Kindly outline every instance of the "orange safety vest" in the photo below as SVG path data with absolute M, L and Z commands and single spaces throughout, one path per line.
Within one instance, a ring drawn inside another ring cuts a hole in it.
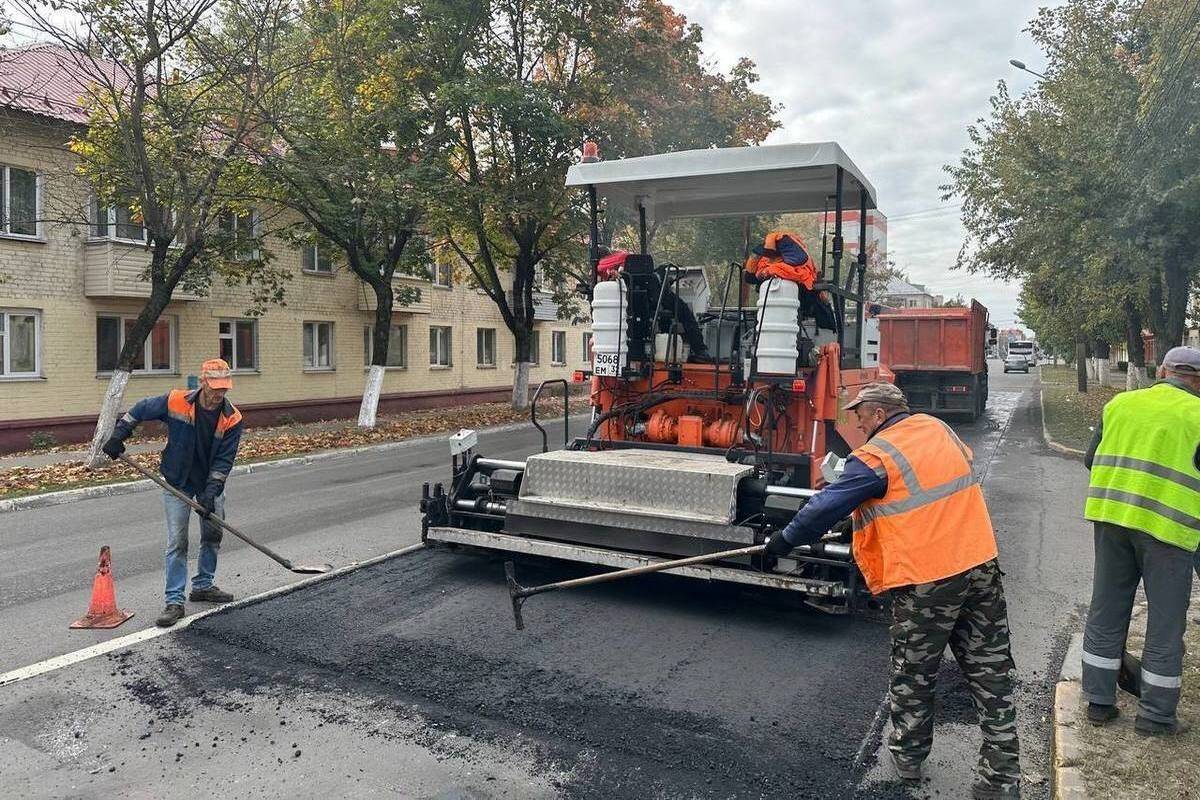
M 886 474 L 888 486 L 884 497 L 864 502 L 852 515 L 854 531 L 853 555 L 873 595 L 896 587 L 926 583 L 957 575 L 997 557 L 997 543 L 980 486 L 972 473 L 971 450 L 941 421 L 926 414 L 915 414 L 879 432 L 852 454 L 878 474 Z
M 762 255 L 751 254 L 745 263 L 745 269 L 762 281 L 770 277 L 777 277 L 803 285 L 807 289 L 812 290 L 817 277 L 816 265 L 810 254 L 803 264 L 795 265 L 787 263 L 778 252 L 778 240 L 785 236 L 790 238 L 808 254 L 808 249 L 800 235 L 792 231 L 772 231 L 765 236 L 763 247 L 766 252 Z

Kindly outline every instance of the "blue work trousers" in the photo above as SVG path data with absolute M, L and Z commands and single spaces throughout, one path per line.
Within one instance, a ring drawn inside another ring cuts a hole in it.
M 183 605 L 187 580 L 188 562 L 188 528 L 193 509 L 170 493 L 164 491 L 163 500 L 167 525 L 167 544 L 165 554 L 165 603 Z M 217 558 L 223 530 L 217 525 L 202 519 L 200 529 L 200 544 L 196 574 L 192 579 L 192 590 L 206 589 L 212 586 L 217 565 Z M 215 515 L 223 519 L 225 515 L 225 497 L 222 493 L 215 500 Z

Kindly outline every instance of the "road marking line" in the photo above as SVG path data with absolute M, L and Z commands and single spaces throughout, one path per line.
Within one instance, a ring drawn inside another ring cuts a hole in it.
M 338 576 L 422 549 L 424 544 L 419 543 L 363 561 L 354 563 L 325 574 L 303 579 L 184 617 L 174 626 L 167 628 L 152 627 L 106 641 L 78 650 L 0 674 L 0 687 L 12 684 L 122 649 L 186 628 L 195 621 L 216 613 L 251 604 L 289 593 Z

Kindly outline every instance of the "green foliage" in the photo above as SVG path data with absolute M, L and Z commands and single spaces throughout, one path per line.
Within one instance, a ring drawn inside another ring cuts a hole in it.
M 88 124 L 68 144 L 77 160 L 77 171 L 102 207 L 125 207 L 145 229 L 150 260 L 144 275 L 152 289 L 118 359 L 119 369 L 128 370 L 146 337 L 178 287 L 204 294 L 215 277 L 252 286 L 252 312 L 260 312 L 266 303 L 281 301 L 286 277 L 273 267 L 261 241 L 262 229 L 246 228 L 237 236 L 223 234 L 221 219 L 245 212 L 244 198 L 253 196 L 254 176 L 238 153 L 237 142 L 250 131 L 251 118 L 240 87 L 263 82 L 261 53 L 280 23 L 281 9 L 264 5 L 252 26 L 231 32 L 214 25 L 214 0 L 184 0 L 172 3 L 123 3 L 112 0 L 15 0 L 14 4 L 40 37 L 56 44 L 84 87 L 81 102 L 88 112 Z M 210 53 L 218 47 L 237 58 L 214 59 Z
M 29 436 L 29 443 L 31 448 L 40 450 L 49 449 L 58 445 L 59 443 L 56 437 L 51 433 L 47 431 L 34 431 Z
M 969 130 L 971 144 L 958 164 L 947 168 L 951 178 L 945 196 L 963 198 L 963 220 L 969 235 L 958 262 L 967 269 L 1023 282 L 1021 316 L 1044 341 L 1066 342 L 1076 338 L 1135 341 L 1144 316 L 1161 341 L 1179 341 L 1189 290 L 1200 271 L 1200 247 L 1193 225 L 1200 211 L 1200 113 L 1196 92 L 1181 89 L 1200 80 L 1200 54 L 1193 51 L 1200 29 L 1200 15 L 1185 0 L 1152 0 L 1146 3 L 1111 0 L 1071 0 L 1060 7 L 1042 9 L 1028 29 L 1045 52 L 1047 79 L 1021 98 L 1012 98 L 1001 82 L 989 117 Z
M 574 285 L 591 275 L 585 248 L 586 219 L 580 193 L 564 186 L 566 172 L 584 139 L 597 140 L 606 159 L 679 149 L 760 142 L 775 126 L 775 105 L 752 89 L 757 79 L 749 62 L 742 62 L 726 76 L 711 70 L 702 59 L 700 30 L 659 0 L 571 0 L 567 2 L 498 0 L 490 5 L 490 27 L 469 57 L 466 76 L 446 92 L 447 104 L 454 110 L 455 158 L 452 164 L 454 188 L 442 197 L 439 219 L 449 241 L 476 284 L 493 299 L 517 341 L 518 359 L 523 360 L 533 316 L 533 292 L 538 286 L 551 291 L 564 318 L 581 313 Z M 608 238 L 629 236 L 630 209 L 607 209 Z
M 452 139 L 448 124 L 448 98 L 461 74 L 465 53 L 478 39 L 483 21 L 481 4 L 467 0 L 428 0 L 402 5 L 380 0 L 338 0 L 303 2 L 272 53 L 274 70 L 282 77 L 253 100 L 260 125 L 257 135 L 244 140 L 268 198 L 293 212 L 296 220 L 281 233 L 293 246 L 320 245 L 335 250 L 348 268 L 376 292 L 378 337 L 374 349 L 376 363 L 386 363 L 388 326 L 393 305 L 419 301 L 420 289 L 393 283 L 394 275 L 427 276 L 438 244 L 426 234 L 423 218 L 430 203 L 445 190 Z M 225 12 L 228 25 L 244 27 L 254 23 L 240 7 L 232 6 Z

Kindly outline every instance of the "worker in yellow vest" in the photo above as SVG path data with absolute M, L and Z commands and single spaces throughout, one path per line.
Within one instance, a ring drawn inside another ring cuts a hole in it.
M 853 412 L 868 441 L 850 454 L 840 478 L 812 497 L 785 528 L 770 535 L 766 550 L 779 557 L 799 545 L 815 542 L 847 515 L 853 515 L 853 557 L 873 594 L 890 593 L 892 601 L 892 673 L 890 685 L 891 732 L 887 744 L 898 774 L 907 783 L 917 783 L 932 744 L 935 681 L 943 653 L 948 644 L 968 682 L 978 710 L 983 737 L 978 768 L 979 780 L 971 787 L 974 799 L 1019 797 L 1019 749 L 1013 693 L 1015 672 L 996 540 L 980 486 L 972 471 L 972 452 L 944 422 L 925 414 L 910 414 L 902 390 L 887 382 L 867 384 L 845 408 Z
M 1094 522 L 1094 581 L 1083 646 L 1083 688 L 1089 722 L 1100 725 L 1118 717 L 1114 694 L 1138 582 L 1143 583 L 1148 603 L 1147 629 L 1140 674 L 1141 694 L 1134 729 L 1142 735 L 1172 735 L 1187 729 L 1175 715 L 1181 689 L 1183 641 L 1190 597 L 1194 554 L 1200 541 L 1200 350 L 1176 346 L 1164 356 L 1159 382 L 1148 388 L 1119 394 L 1107 403 L 1084 461 L 1091 471 L 1084 517 Z

